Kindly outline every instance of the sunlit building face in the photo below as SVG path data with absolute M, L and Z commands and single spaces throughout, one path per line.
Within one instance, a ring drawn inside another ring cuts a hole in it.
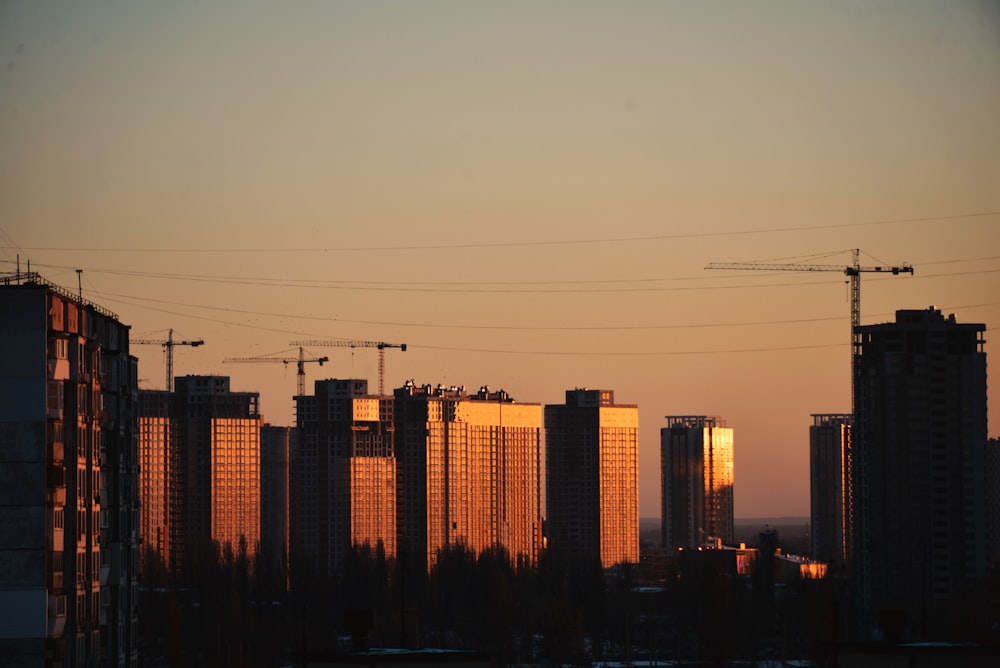
M 221 544 L 239 545 L 241 537 L 252 550 L 259 537 L 260 517 L 260 419 L 218 418 L 211 421 L 212 443 L 211 451 L 212 469 L 211 494 L 211 538 Z
M 546 454 L 546 494 L 549 548 L 569 554 L 598 558 L 605 569 L 621 563 L 637 563 L 639 558 L 638 514 L 638 407 L 631 405 L 615 405 L 612 390 L 571 390 L 566 392 L 566 404 L 545 406 Z
M 541 405 L 516 403 L 503 391 L 491 392 L 485 387 L 472 396 L 460 389 L 409 385 L 396 391 L 399 481 L 399 509 L 401 546 L 422 563 L 432 567 L 440 549 L 450 545 L 464 545 L 477 553 L 497 545 L 504 547 L 513 560 L 521 557 L 534 564 L 541 549 L 540 463 L 542 420 Z
M 148 547 L 155 549 L 174 572 L 184 573 L 191 550 L 212 542 L 236 549 L 243 539 L 251 551 L 260 537 L 260 419 L 257 393 L 231 392 L 227 376 L 185 376 L 176 379 L 174 392 L 140 391 L 139 419 L 139 441 L 143 503 L 140 516 Z
M 164 560 L 168 559 L 169 552 L 167 543 L 168 537 L 169 470 L 168 449 L 171 436 L 170 420 L 166 415 L 158 416 L 149 414 L 138 418 L 139 428 L 139 449 L 140 471 L 139 475 L 140 507 L 140 528 L 145 547 L 155 550 Z M 157 393 L 166 397 L 167 393 Z
M 388 558 L 396 554 L 396 470 L 392 398 L 369 395 L 367 381 L 358 379 L 329 379 L 315 382 L 314 394 L 296 397 L 299 440 L 292 453 L 290 468 L 290 506 L 289 521 L 293 576 L 333 575 L 342 572 L 346 551 L 356 546 L 380 547 Z
M 696 548 L 700 545 L 716 542 L 731 546 L 734 539 L 734 448 L 733 429 L 726 427 L 720 418 L 705 416 L 666 416 L 667 426 L 661 430 L 661 480 L 662 484 L 661 529 L 663 544 L 669 550 Z
M 813 414 L 813 423 L 810 427 L 810 462 L 811 528 L 812 558 L 843 565 L 849 558 L 850 552 L 852 503 L 848 484 L 850 480 L 850 439 L 852 420 L 852 414 Z

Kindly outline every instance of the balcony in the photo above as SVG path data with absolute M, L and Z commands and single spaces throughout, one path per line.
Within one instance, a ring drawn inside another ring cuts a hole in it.
M 49 594 L 48 601 L 47 636 L 51 638 L 58 638 L 63 636 L 65 630 L 66 616 L 66 597 L 63 595 L 53 595 Z
M 47 501 L 50 505 L 57 506 L 65 506 L 66 502 L 66 490 L 65 486 L 58 486 L 48 490 L 47 497 Z

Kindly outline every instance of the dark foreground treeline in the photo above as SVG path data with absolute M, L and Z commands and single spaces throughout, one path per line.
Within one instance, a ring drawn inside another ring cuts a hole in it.
M 501 547 L 476 554 L 461 545 L 442 550 L 430 572 L 387 557 L 381 547 L 357 546 L 346 552 L 340 577 L 297 577 L 267 550 L 249 550 L 245 544 L 233 548 L 208 545 L 194 555 L 186 579 L 171 578 L 154 552 L 145 553 L 140 606 L 145 665 L 275 666 L 298 662 L 304 654 L 371 647 L 438 648 L 476 651 L 494 657 L 496 665 L 545 663 L 583 665 L 604 660 L 666 659 L 718 663 L 735 660 L 811 659 L 817 666 L 836 665 L 835 648 L 850 637 L 852 618 L 849 592 L 838 576 L 818 580 L 776 581 L 774 570 L 762 561 L 751 576 L 736 576 L 721 560 L 724 553 L 711 551 L 685 565 L 669 561 L 653 567 L 601 569 L 600 564 L 546 552 L 536 565 L 513 561 Z M 988 604 L 1000 600 L 1000 579 L 991 578 L 976 606 L 966 603 L 951 610 L 949 640 L 997 642 L 996 612 Z
M 280 665 L 306 652 L 372 647 L 421 647 L 473 650 L 497 657 L 498 662 L 539 662 L 544 657 L 560 662 L 581 663 L 600 656 L 620 655 L 628 634 L 625 598 L 609 591 L 608 577 L 597 562 L 583 563 L 546 554 L 535 567 L 512 560 L 503 548 L 496 547 L 477 554 L 462 546 L 451 546 L 438 554 L 437 563 L 430 571 L 402 569 L 397 559 L 387 558 L 381 546 L 356 546 L 346 553 L 341 577 L 286 577 L 285 565 L 267 557 L 268 551 L 207 545 L 195 556 L 188 576 L 181 581 L 171 576 L 155 551 L 144 554 L 140 600 L 142 634 L 147 665 Z M 625 589 L 624 577 L 610 583 L 611 588 Z

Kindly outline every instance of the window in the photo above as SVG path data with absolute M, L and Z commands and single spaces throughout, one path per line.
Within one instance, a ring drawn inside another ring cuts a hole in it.
M 47 384 L 47 407 L 50 412 L 56 411 L 61 412 L 63 409 L 63 386 L 61 382 L 57 381 L 52 381 Z

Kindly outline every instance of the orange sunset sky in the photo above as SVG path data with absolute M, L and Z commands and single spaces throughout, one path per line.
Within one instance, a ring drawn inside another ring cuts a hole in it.
M 116 312 L 138 338 L 205 339 L 205 346 L 176 348 L 175 374 L 229 374 L 235 390 L 259 391 L 266 421 L 292 424 L 295 366 L 222 363 L 227 356 L 296 355 L 289 340 L 335 337 L 408 344 L 386 353 L 388 388 L 405 382 L 502 388 L 524 402 L 561 403 L 568 387 L 608 388 L 640 410 L 640 515 L 655 518 L 659 511 L 659 431 L 667 414 L 719 414 L 736 433 L 736 517 L 807 515 L 809 414 L 849 411 L 849 300 L 843 274 L 706 271 L 708 262 L 773 260 L 848 265 L 851 248 L 861 248 L 863 265 L 913 263 L 914 276 L 862 277 L 862 323 L 888 322 L 896 309 L 938 307 L 963 322 L 985 322 L 988 353 L 997 350 L 990 329 L 1000 321 L 1000 6 L 996 2 L 907 0 L 824 2 L 271 2 L 240 0 L 84 3 L 6 0 L 0 8 L 0 271 L 30 268 L 75 292 L 79 275 L 84 296 Z M 375 350 L 309 349 L 332 360 L 307 366 L 307 379 L 365 377 L 375 389 Z M 142 388 L 164 388 L 164 357 L 159 346 L 136 346 Z M 996 392 L 990 400 L 991 436 L 1000 420 Z

